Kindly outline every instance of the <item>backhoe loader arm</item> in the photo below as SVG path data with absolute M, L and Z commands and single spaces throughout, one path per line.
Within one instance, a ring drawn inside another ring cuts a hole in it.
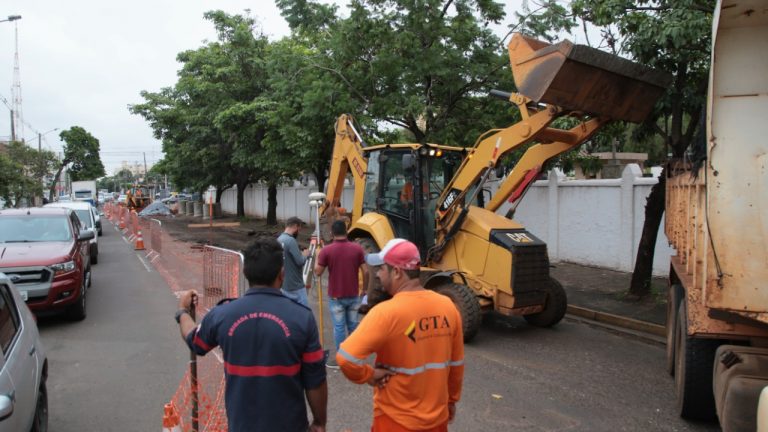
M 517 204 L 548 160 L 582 144 L 610 120 L 641 122 L 651 111 L 656 101 L 671 82 L 672 76 L 587 46 L 575 45 L 567 40 L 554 45 L 515 33 L 509 44 L 509 54 L 512 71 L 519 93 L 509 94 L 493 90 L 492 95 L 506 97 L 517 106 L 521 114 L 521 121 L 504 129 L 491 131 L 480 138 L 439 198 L 436 213 L 436 243 L 429 253 L 431 259 L 439 261 L 444 248 L 461 227 L 473 199 L 487 178 L 487 173 L 505 153 L 533 142 L 485 208 L 495 212 L 506 199 Z M 568 130 L 549 127 L 555 119 L 566 114 L 581 119 L 577 126 Z M 471 200 L 465 199 L 472 190 Z
M 354 202 L 352 206 L 352 220 L 356 220 L 361 217 L 367 167 L 367 160 L 362 153 L 364 144 L 353 124 L 353 118 L 347 114 L 342 114 L 337 120 L 335 127 L 336 135 L 326 191 L 326 200 L 320 208 L 320 214 L 330 219 L 335 219 L 340 205 L 346 176 L 351 171 L 354 183 Z

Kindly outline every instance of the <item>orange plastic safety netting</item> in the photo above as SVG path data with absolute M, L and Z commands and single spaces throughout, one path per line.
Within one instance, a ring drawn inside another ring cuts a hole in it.
M 242 276 L 242 255 L 230 250 L 209 246 L 198 249 L 191 249 L 188 244 L 180 243 L 166 237 L 158 265 L 167 280 L 173 279 L 171 286 L 174 290 L 190 288 L 187 281 L 196 280 L 199 294 L 196 316 L 198 322 L 206 313 L 223 299 L 239 297 L 246 287 Z M 196 358 L 196 385 L 192 379 L 192 371 L 187 371 L 171 400 L 174 415 L 165 414 L 164 425 L 173 423 L 178 419 L 178 430 L 185 431 L 214 432 L 227 431 L 227 422 L 224 401 L 224 388 L 223 361 L 220 350 L 216 348 L 205 356 Z

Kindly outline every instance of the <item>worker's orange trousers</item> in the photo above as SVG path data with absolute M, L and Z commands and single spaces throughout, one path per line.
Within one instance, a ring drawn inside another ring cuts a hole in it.
M 424 430 L 414 430 L 408 429 L 397 423 L 389 417 L 385 415 L 381 415 L 374 417 L 373 426 L 372 424 L 371 432 L 447 432 L 447 422 L 436 427 Z

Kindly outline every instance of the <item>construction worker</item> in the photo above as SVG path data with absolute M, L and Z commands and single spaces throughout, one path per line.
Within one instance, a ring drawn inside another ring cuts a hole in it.
M 359 384 L 366 383 L 374 387 L 374 416 L 372 432 L 408 432 L 412 431 L 445 432 L 448 424 L 455 417 L 456 405 L 460 398 L 464 371 L 464 356 L 462 322 L 460 314 L 450 298 L 424 288 L 419 281 L 420 255 L 416 245 L 404 239 L 393 239 L 388 242 L 380 253 L 366 255 L 366 262 L 372 266 L 379 266 L 377 273 L 384 290 L 393 296 L 390 300 L 380 303 L 369 311 L 357 328 L 341 344 L 336 359 L 344 375 L 350 380 Z M 373 368 L 365 361 L 375 352 L 377 364 Z

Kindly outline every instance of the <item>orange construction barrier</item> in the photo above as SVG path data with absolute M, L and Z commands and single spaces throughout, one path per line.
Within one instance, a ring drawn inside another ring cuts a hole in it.
M 125 213 L 123 212 L 122 211 L 120 217 L 119 228 L 120 230 L 124 230 L 126 228 Z
M 141 230 L 138 230 L 135 246 L 135 250 L 145 250 L 145 247 L 143 239 Z
M 180 418 L 173 403 L 167 403 L 164 407 L 163 427 L 162 432 L 181 432 L 180 422 Z

